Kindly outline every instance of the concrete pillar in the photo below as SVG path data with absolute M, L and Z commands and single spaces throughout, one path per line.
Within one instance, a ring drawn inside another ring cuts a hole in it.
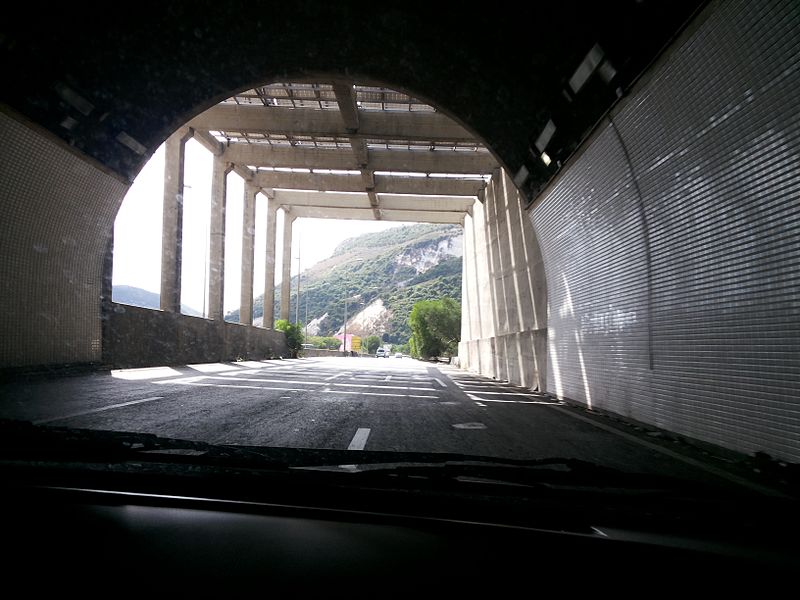
M 224 285 L 225 215 L 226 205 L 227 175 L 231 169 L 231 165 L 225 161 L 222 156 L 215 156 L 213 162 L 209 235 L 209 276 L 208 280 L 209 308 L 209 318 L 213 320 L 222 321 L 224 317 Z
M 470 324 L 471 320 L 471 299 L 469 291 L 469 264 L 470 256 L 474 251 L 473 245 L 469 235 L 470 230 L 472 226 L 472 218 L 468 213 L 465 217 L 462 229 L 463 248 L 462 265 L 462 279 L 461 302 L 462 308 L 460 341 L 465 342 L 472 339 Z M 466 355 L 459 348 L 459 357 L 466 361 L 467 359 Z
M 274 197 L 274 192 L 267 191 L 268 203 L 266 232 L 265 286 L 263 312 L 264 316 L 263 327 L 270 329 L 274 328 L 274 294 L 275 260 L 276 224 L 278 205 Z
M 254 260 L 254 249 L 256 198 L 259 189 L 249 182 L 245 182 L 244 191 L 244 208 L 243 213 L 242 236 L 241 281 L 240 312 L 240 323 L 252 326 L 253 300 Z
M 285 211 L 284 216 L 283 247 L 282 276 L 281 295 L 280 314 L 280 318 L 289 320 L 290 316 L 291 274 L 291 257 L 292 237 L 293 223 L 296 217 L 292 216 L 289 211 Z
M 180 313 L 181 282 L 183 203 L 185 143 L 190 135 L 188 128 L 181 128 L 165 141 L 165 168 L 164 175 L 161 268 L 160 307 L 163 311 Z

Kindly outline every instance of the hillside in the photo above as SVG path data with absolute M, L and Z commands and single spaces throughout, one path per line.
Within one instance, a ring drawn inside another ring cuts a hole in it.
M 462 229 L 458 226 L 421 224 L 400 227 L 347 239 L 338 246 L 330 258 L 302 273 L 301 290 L 300 322 L 309 322 L 309 335 L 331 335 L 341 331 L 344 320 L 344 297 L 359 297 L 348 302 L 348 333 L 363 335 L 376 334 L 393 343 L 405 343 L 410 335 L 406 320 L 415 301 L 446 296 L 461 300 Z M 293 321 L 295 315 L 297 279 L 292 278 L 291 315 Z M 257 320 L 263 316 L 263 295 L 255 300 L 254 314 Z M 280 285 L 276 289 L 275 315 L 279 315 Z M 235 311 L 226 315 L 226 320 L 239 321 L 239 312 Z
M 123 285 L 114 285 L 112 293 L 112 299 L 114 302 L 153 309 L 160 309 L 160 295 L 138 287 Z M 202 316 L 201 312 L 187 305 L 181 305 L 181 313 L 192 316 Z

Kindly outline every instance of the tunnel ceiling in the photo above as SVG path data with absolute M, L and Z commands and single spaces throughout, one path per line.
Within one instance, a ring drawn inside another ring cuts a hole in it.
M 456 11 L 452 4 L 408 1 L 368 4 L 352 2 L 179 2 L 106 8 L 63 3 L 42 8 L 32 3 L 18 7 L 15 19 L 6 19 L 0 33 L 4 83 L 0 98 L 6 109 L 43 128 L 130 182 L 159 145 L 180 126 L 230 96 L 276 81 L 328 80 L 337 76 L 407 92 L 452 117 L 485 143 L 531 198 L 559 169 L 600 117 L 633 82 L 705 3 L 701 0 L 632 0 L 615 2 L 499 3 Z M 549 156 L 549 166 L 542 159 L 542 150 Z

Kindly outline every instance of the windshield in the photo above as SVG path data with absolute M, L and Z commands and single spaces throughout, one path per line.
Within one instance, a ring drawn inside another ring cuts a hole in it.
M 690 2 L 656 8 L 614 8 L 575 24 L 568 10 L 549 9 L 548 32 L 509 64 L 465 42 L 463 29 L 414 17 L 406 32 L 385 32 L 378 18 L 358 42 L 304 12 L 267 31 L 254 21 L 225 36 L 227 16 L 196 14 L 181 47 L 171 36 L 141 33 L 175 24 L 137 16 L 133 24 L 111 21 L 95 41 L 48 40 L 25 29 L 1 37 L 8 91 L 3 92 L 2 239 L 0 415 L 18 449 L 5 442 L 6 457 L 24 458 L 25 436 L 58 435 L 46 460 L 63 460 L 66 440 L 88 449 L 92 433 L 120 434 L 125 447 L 176 464 L 235 461 L 255 469 L 329 467 L 344 478 L 406 467 L 402 485 L 413 488 L 434 465 L 457 477 L 508 484 L 506 492 L 528 498 L 536 478 L 581 487 L 622 489 L 656 485 L 692 492 L 717 488 L 772 497 L 797 497 L 800 456 L 800 266 L 797 243 L 800 226 L 798 7 L 793 2 L 764 2 L 758 11 L 736 3 Z M 535 34 L 505 18 L 497 47 Z M 107 439 L 81 459 L 102 462 Z M 111 452 L 117 461 L 145 460 Z M 30 88 L 27 71 L 42 78 Z

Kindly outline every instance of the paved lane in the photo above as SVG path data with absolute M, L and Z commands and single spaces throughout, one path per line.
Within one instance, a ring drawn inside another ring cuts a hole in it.
M 566 406 L 548 396 L 473 375 L 448 366 L 438 366 L 405 358 L 315 358 L 295 360 L 251 361 L 115 371 L 48 381 L 0 385 L 0 417 L 24 419 L 47 425 L 140 432 L 214 443 L 290 447 L 463 453 L 513 458 L 576 457 L 625 470 L 670 474 L 707 480 L 709 473 L 658 448 L 651 443 L 620 434 L 579 408 Z

